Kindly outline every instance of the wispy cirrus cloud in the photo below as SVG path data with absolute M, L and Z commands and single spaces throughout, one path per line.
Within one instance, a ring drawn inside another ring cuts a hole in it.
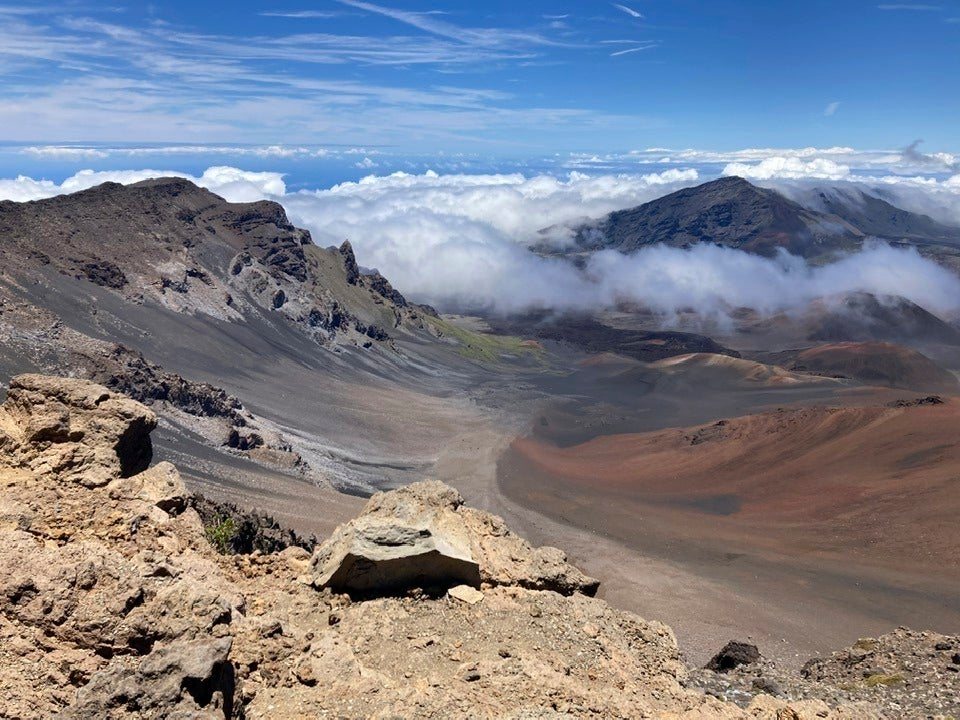
M 359 0 L 339 0 L 345 11 L 265 10 L 260 15 L 297 20 L 323 19 L 367 13 L 395 20 L 401 26 L 395 34 L 374 36 L 356 33 L 365 26 L 356 22 L 324 32 L 289 32 L 249 35 L 199 31 L 153 18 L 135 23 L 129 13 L 72 13 L 53 8 L 4 7 L 0 31 L 0 132 L 6 140 L 111 141 L 125 140 L 198 142 L 218 138 L 231 142 L 301 142 L 332 141 L 346 144 L 457 141 L 501 142 L 511 129 L 537 134 L 627 121 L 612 114 L 586 109 L 533 104 L 522 96 L 478 85 L 474 78 L 488 69 L 570 61 L 570 53 L 589 53 L 597 46 L 541 22 L 539 27 L 470 27 L 450 22 L 443 11 L 411 12 Z M 404 82 L 413 69 L 471 75 L 471 82 L 457 88 L 456 83 Z M 387 78 L 376 68 L 395 68 L 399 74 Z M 523 144 L 523 136 L 508 141 Z
M 297 11 L 263 11 L 257 14 L 264 17 L 273 17 L 293 19 L 330 19 L 336 17 L 337 13 L 326 11 L 301 10 Z
M 827 117 L 831 117 L 835 115 L 841 104 L 838 100 L 827 104 L 828 105 L 824 108 L 823 115 Z
M 445 21 L 434 19 L 431 12 L 415 12 L 391 8 L 360 0 L 336 0 L 342 4 L 372 13 L 384 16 L 426 32 L 455 41 L 460 44 L 484 47 L 511 46 L 518 42 L 526 44 L 561 46 L 567 44 L 536 32 L 504 28 L 469 28 L 455 25 Z
M 54 9 L 49 6 L 35 5 L 25 6 L 0 6 L 0 16 L 35 15 L 47 14 Z
M 625 5 L 613 3 L 612 6 L 617 9 L 630 16 L 637 19 L 644 19 L 644 15 L 637 11 Z
M 22 147 L 17 150 L 20 154 L 45 159 L 72 160 L 90 158 L 99 159 L 115 157 L 130 158 L 156 156 L 166 157 L 175 156 L 210 156 L 272 158 L 318 158 L 341 154 L 345 155 L 361 152 L 368 154 L 375 154 L 375 150 L 359 149 L 334 149 L 312 146 L 269 145 L 265 146 L 221 145 L 178 145 L 160 144 L 153 146 L 136 146 L 122 147 L 107 145 L 31 145 Z
M 658 43 L 655 41 L 647 41 L 626 49 L 613 52 L 610 53 L 610 57 L 616 57 L 651 49 L 656 47 Z

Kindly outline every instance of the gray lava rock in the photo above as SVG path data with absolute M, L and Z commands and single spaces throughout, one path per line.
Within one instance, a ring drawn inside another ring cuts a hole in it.
M 174 715 L 198 718 L 231 718 L 235 685 L 233 669 L 227 660 L 233 639 L 226 637 L 178 643 L 154 650 L 141 661 L 139 668 L 134 669 L 121 663 L 113 663 L 93 676 L 90 682 L 78 691 L 76 702 L 62 714 L 65 719 L 122 717 L 135 711 L 140 716 L 170 717 Z

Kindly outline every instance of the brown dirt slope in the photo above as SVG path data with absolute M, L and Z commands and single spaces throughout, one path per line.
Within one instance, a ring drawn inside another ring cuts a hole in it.
M 314 588 L 308 551 L 292 547 L 278 553 L 222 557 L 214 552 L 175 468 L 167 462 L 150 468 L 149 431 L 157 421 L 149 409 L 93 383 L 30 375 L 14 378 L 0 414 L 0 636 L 0 718 L 145 718 L 274 719 L 333 716 L 343 718 L 475 718 L 639 717 L 686 718 L 879 717 L 874 706 L 861 705 L 832 710 L 820 701 L 788 701 L 764 695 L 748 711 L 681 686 L 686 674 L 671 630 L 575 592 L 570 597 L 507 583 L 432 597 L 416 591 L 362 601 Z M 488 551 L 509 537 L 501 519 L 475 512 L 477 539 Z M 376 495 L 365 510 L 407 507 L 419 490 Z M 529 546 L 513 541 L 509 563 L 522 563 Z M 453 490 L 440 485 L 440 492 L 461 503 Z
M 929 392 L 960 394 L 960 383 L 954 374 L 944 369 L 923 354 L 902 346 L 883 342 L 863 343 L 846 342 L 819 346 L 800 351 L 795 354 L 789 367 L 794 370 L 850 377 L 869 384 Z

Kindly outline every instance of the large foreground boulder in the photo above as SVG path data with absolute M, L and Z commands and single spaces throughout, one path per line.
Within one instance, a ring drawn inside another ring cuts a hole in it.
M 564 552 L 552 547 L 534 548 L 511 532 L 500 517 L 464 506 L 463 498 L 456 490 L 438 481 L 423 481 L 390 492 L 374 494 L 359 517 L 337 528 L 329 540 L 320 546 L 312 559 L 313 582 L 316 587 L 366 595 L 384 595 L 412 588 L 445 588 L 465 584 L 475 587 L 504 585 L 554 591 L 567 595 L 575 593 L 594 595 L 600 583 L 567 563 Z

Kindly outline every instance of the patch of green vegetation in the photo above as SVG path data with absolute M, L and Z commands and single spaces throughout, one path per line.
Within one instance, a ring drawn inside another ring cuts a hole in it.
M 231 554 L 232 548 L 232 542 L 237 532 L 237 526 L 236 522 L 232 517 L 226 516 L 217 516 L 213 524 L 205 526 L 205 534 L 209 543 L 217 550 L 217 552 L 224 555 Z
M 898 674 L 875 674 L 868 677 L 863 681 L 865 686 L 869 687 L 888 686 L 904 682 L 905 678 L 902 674 L 896 673 Z
M 866 652 L 872 652 L 876 650 L 877 646 L 876 641 L 870 638 L 860 638 L 853 646 L 854 649 L 860 650 Z
M 513 336 L 498 335 L 476 332 L 458 326 L 439 318 L 426 317 L 427 322 L 431 325 L 438 337 L 456 341 L 455 350 L 461 356 L 478 362 L 493 363 L 501 361 L 504 356 L 531 357 L 538 359 L 541 363 L 545 362 L 545 351 L 538 343 Z

